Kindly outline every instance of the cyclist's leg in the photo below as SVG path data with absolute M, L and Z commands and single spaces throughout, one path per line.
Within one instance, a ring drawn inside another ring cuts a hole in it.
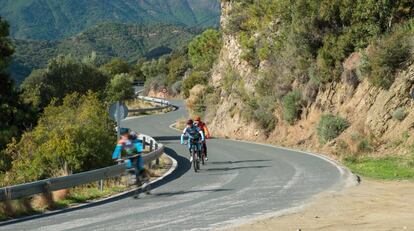
M 190 163 L 193 159 L 192 152 L 192 145 L 190 141 L 188 143 L 188 147 L 190 158 Z
M 197 143 L 197 148 L 198 158 L 201 159 L 202 149 L 202 145 L 201 147 L 202 144 L 201 143 Z
M 203 146 L 205 157 L 207 157 L 207 148 L 206 141 L 204 141 L 203 144 Z

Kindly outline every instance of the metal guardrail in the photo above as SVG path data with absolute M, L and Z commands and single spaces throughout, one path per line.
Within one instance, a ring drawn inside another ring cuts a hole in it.
M 141 96 L 138 95 L 137 98 L 147 102 L 150 102 L 161 105 L 162 106 L 157 107 L 140 109 L 129 109 L 129 112 L 134 113 L 145 112 L 162 110 L 166 109 L 170 107 L 176 107 L 170 103 L 170 102 L 166 100 L 149 97 Z
M 48 193 L 59 190 L 70 188 L 76 186 L 93 182 L 109 178 L 119 176 L 124 173 L 127 169 L 125 164 L 116 165 L 108 167 L 61 177 L 53 178 L 12 186 L 0 188 L 0 201 L 19 199 L 41 193 Z M 149 164 L 155 160 L 158 165 L 159 161 L 159 157 L 164 153 L 164 146 L 149 136 L 142 134 L 138 136 L 143 142 L 144 149 L 148 144 L 150 148 L 150 153 L 143 155 L 144 163 Z M 148 102 L 152 102 L 161 105 L 160 107 L 148 108 L 134 110 L 130 110 L 130 112 L 144 112 L 165 109 L 169 107 L 175 107 L 168 101 L 151 97 L 137 96 L 140 99 Z
M 59 190 L 70 188 L 76 186 L 93 182 L 109 178 L 119 176 L 125 172 L 127 168 L 125 164 L 116 165 L 108 167 L 61 177 L 47 179 L 34 182 L 1 188 L 0 189 L 0 201 L 19 199 L 41 193 L 48 193 Z M 156 142 L 152 137 L 141 134 L 139 138 L 143 141 L 144 149 L 148 144 L 150 148 L 150 153 L 143 155 L 144 163 L 149 165 L 153 161 L 158 161 L 159 157 L 164 153 L 164 146 L 161 144 Z

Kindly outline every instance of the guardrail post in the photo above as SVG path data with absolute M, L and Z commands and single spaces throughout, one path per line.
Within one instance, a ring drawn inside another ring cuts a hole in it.
M 54 208 L 54 204 L 52 192 L 50 190 L 51 183 L 50 181 L 46 181 L 44 187 L 43 185 L 44 189 L 44 192 L 42 193 L 44 198 L 45 198 L 48 208 L 48 209 L 52 209 Z
M 159 166 L 160 162 L 159 158 L 157 158 L 155 162 L 156 166 Z M 155 143 L 155 150 L 158 150 L 158 143 Z
M 99 182 L 99 190 L 102 191 L 103 191 L 104 183 L 103 185 L 103 181 L 102 178 Z
M 3 209 L 6 215 L 11 216 L 13 216 L 14 212 L 13 205 L 12 207 L 11 200 L 11 192 L 10 188 L 6 187 L 5 190 L 5 200 L 3 202 Z
M 154 148 L 153 144 L 154 144 L 153 140 L 150 140 L 150 151 L 151 153 L 154 149 L 152 148 Z
M 146 138 L 144 135 L 142 139 L 143 148 L 145 151 L 146 143 Z

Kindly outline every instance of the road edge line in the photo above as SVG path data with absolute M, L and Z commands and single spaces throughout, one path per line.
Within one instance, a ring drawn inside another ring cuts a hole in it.
M 284 147 L 270 144 L 260 143 L 252 141 L 239 140 L 230 138 L 226 138 L 218 137 L 221 139 L 230 140 L 232 141 L 245 143 L 258 145 L 270 147 L 288 151 L 291 151 L 307 155 L 310 155 L 321 159 L 331 164 L 337 168 L 341 176 L 341 178 L 342 182 L 339 182 L 333 186 L 332 187 L 331 189 L 342 186 L 341 189 L 342 189 L 358 185 L 358 183 L 357 176 L 350 171 L 349 169 L 339 162 L 319 153 L 315 153 L 301 150 L 297 150 L 292 148 Z M 175 123 L 174 123 L 169 126 L 169 128 L 177 131 L 181 131 L 175 127 Z

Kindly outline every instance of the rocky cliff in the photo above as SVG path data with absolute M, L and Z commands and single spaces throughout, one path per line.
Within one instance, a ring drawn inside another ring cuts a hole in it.
M 226 33 L 233 5 L 232 1 L 223 1 L 221 23 L 223 34 L 223 45 L 219 59 L 212 71 L 211 83 L 219 96 L 216 103 L 207 107 L 206 118 L 214 135 L 226 137 L 272 143 L 287 146 L 291 146 L 341 156 L 345 153 L 362 151 L 372 155 L 387 154 L 397 152 L 403 154 L 407 150 L 401 147 L 406 147 L 414 141 L 414 102 L 411 96 L 414 80 L 414 65 L 409 63 L 402 69 L 397 71 L 395 80 L 389 89 L 384 89 L 374 86 L 368 79 L 358 78 L 357 74 L 362 61 L 361 52 L 354 52 L 341 63 L 341 74 L 337 80 L 318 86 L 308 83 L 304 83 L 296 79 L 290 84 L 289 89 L 298 89 L 305 97 L 313 99 L 305 102 L 300 110 L 298 119 L 293 125 L 283 120 L 283 106 L 281 100 L 274 100 L 273 105 L 275 109 L 270 114 L 274 117 L 270 120 L 275 123 L 275 127 L 269 132 L 264 131 L 256 121 L 246 119 L 246 113 L 256 113 L 246 110 L 246 96 L 251 97 L 258 94 L 255 90 L 255 86 L 258 82 L 260 73 L 268 71 L 270 63 L 265 60 L 261 61 L 257 67 L 255 67 L 243 59 L 243 49 L 239 39 L 232 33 Z M 329 113 L 344 118 L 351 124 L 344 132 L 335 139 L 323 145 L 318 142 L 317 127 L 322 115 Z M 230 69 L 233 73 L 233 78 L 228 78 Z M 277 67 L 269 68 L 273 71 L 278 71 Z M 259 32 L 254 36 L 260 36 Z

